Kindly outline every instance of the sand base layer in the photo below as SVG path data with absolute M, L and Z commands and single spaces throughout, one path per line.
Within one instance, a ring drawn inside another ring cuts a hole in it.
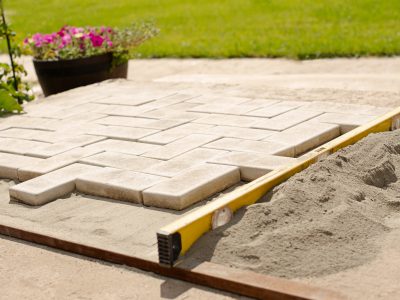
M 312 278 L 322 278 L 361 268 L 372 263 L 386 250 L 383 246 L 388 244 L 387 239 L 400 229 L 400 140 L 400 130 L 390 132 L 373 134 L 354 145 L 346 148 L 317 163 L 275 188 L 258 203 L 247 207 L 236 213 L 231 223 L 212 232 L 201 238 L 185 260 L 187 264 L 194 264 L 199 261 L 208 260 L 216 263 L 276 276 L 301 280 L 313 283 Z M 400 259 L 391 262 L 400 268 Z

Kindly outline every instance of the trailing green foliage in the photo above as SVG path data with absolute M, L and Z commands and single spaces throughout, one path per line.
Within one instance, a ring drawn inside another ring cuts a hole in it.
M 0 0 L 0 41 L 5 40 L 10 60 L 10 64 L 4 63 L 0 63 L 0 115 L 7 113 L 20 112 L 23 110 L 21 104 L 25 101 L 29 101 L 33 99 L 33 95 L 30 93 L 30 89 L 28 85 L 22 81 L 21 77 L 26 75 L 26 71 L 22 65 L 16 63 L 15 60 L 21 53 L 20 48 L 13 43 L 13 39 L 15 35 L 7 25 L 4 14 L 2 0 Z
M 54 0 L 5 0 L 10 10 L 10 18 L 13 22 L 14 29 L 18 31 L 21 42 L 23 37 L 38 32 L 52 32 L 66 24 L 77 26 L 97 26 L 104 25 L 122 28 L 129 25 L 132 21 L 153 19 L 160 29 L 160 33 L 156 38 L 145 43 L 136 50 L 143 57 L 287 57 L 305 59 L 310 58 L 344 56 L 400 55 L 400 0 L 216 0 L 116 0 L 112 1 L 94 0 L 70 0 L 66 1 Z

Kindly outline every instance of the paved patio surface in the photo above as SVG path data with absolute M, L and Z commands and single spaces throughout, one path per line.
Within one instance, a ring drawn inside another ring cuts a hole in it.
M 21 180 L 22 184 L 3 183 L 0 213 L 5 223 L 72 240 L 156 260 L 155 230 L 212 199 L 203 200 L 208 196 L 194 197 L 206 190 L 211 194 L 253 179 L 296 158 L 314 147 L 374 118 L 400 103 L 398 60 L 340 60 L 339 67 L 328 60 L 307 62 L 260 60 L 205 61 L 197 60 L 136 61 L 131 64 L 131 82 L 115 82 L 76 90 L 48 99 L 41 99 L 26 106 L 27 114 L 0 120 L 1 176 Z M 8 185 L 12 185 L 13 196 L 31 205 L 41 204 L 36 208 L 8 201 Z M 322 73 L 335 74 L 352 74 L 343 80 L 336 76 L 322 76 L 322 81 L 315 81 Z M 188 176 L 197 176 L 198 180 L 188 180 Z M 210 166 L 216 167 L 212 172 L 207 171 Z M 151 197 L 146 199 L 147 190 Z

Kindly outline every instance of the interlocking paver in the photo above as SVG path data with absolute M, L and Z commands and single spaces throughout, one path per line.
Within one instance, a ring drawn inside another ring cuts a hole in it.
M 102 126 L 92 130 L 88 130 L 86 134 L 106 137 L 131 141 L 136 141 L 144 137 L 158 132 L 158 130 L 151 129 L 145 128 L 137 128 L 118 126 Z
M 43 142 L 26 140 L 13 138 L 0 138 L 0 151 L 5 152 L 24 155 L 28 153 L 32 149 L 50 146 L 53 144 Z
M 38 158 L 32 157 L 7 153 L 0 153 L 0 178 L 18 180 L 18 169 L 27 165 L 38 163 L 42 159 Z
M 206 104 L 197 106 L 191 109 L 190 110 L 190 111 L 195 112 L 208 113 L 223 114 L 238 115 L 242 115 L 257 109 L 261 106 L 254 105 L 240 104 L 238 105 L 230 104 L 212 103 L 210 104 Z
M 96 172 L 79 175 L 75 181 L 77 190 L 83 193 L 110 198 L 112 199 L 126 201 L 136 203 L 142 203 L 142 191 L 166 179 L 165 177 L 117 169 L 111 168 L 103 168 Z
M 220 165 L 204 164 L 193 168 L 174 177 L 157 184 L 143 192 L 143 203 L 148 206 L 153 206 L 181 210 L 212 195 L 225 189 L 239 182 L 240 180 L 240 173 L 238 167 Z
M 94 136 L 86 135 L 78 135 L 73 137 L 69 137 L 58 143 L 51 144 L 47 144 L 39 147 L 34 147 L 30 149 L 26 152 L 27 155 L 39 157 L 43 158 L 47 158 L 67 151 L 72 149 L 85 146 L 106 139 L 103 137 Z
M 260 118 L 247 116 L 226 115 L 216 114 L 209 114 L 202 118 L 194 120 L 193 122 L 196 123 L 205 124 L 218 125 L 227 126 L 246 127 L 250 127 L 254 124 L 260 121 Z
M 298 104 L 282 103 L 278 103 L 273 105 L 272 105 L 248 112 L 247 111 L 246 115 L 251 116 L 256 116 L 260 117 L 271 118 L 297 108 L 301 106 Z
M 179 155 L 206 144 L 211 142 L 219 138 L 218 136 L 209 135 L 201 134 L 192 134 L 180 139 L 179 139 L 156 150 L 147 152 L 141 155 L 142 156 L 164 160 L 168 160 Z
M 232 105 L 233 104 L 240 104 L 246 102 L 247 102 L 252 99 L 251 98 L 239 97 L 232 96 L 218 95 L 213 95 L 207 94 L 209 95 L 202 95 L 198 97 L 185 101 L 191 103 L 205 104 L 216 103 Z
M 344 112 L 354 114 L 365 114 L 365 113 L 369 114 L 374 108 L 374 106 L 368 105 L 346 104 L 348 103 L 336 103 L 328 102 L 314 101 L 305 106 L 304 105 L 304 109 L 311 110 L 315 110 L 325 112 L 338 113 L 342 113 Z
M 223 137 L 230 137 L 244 139 L 256 140 L 260 140 L 265 138 L 275 133 L 275 131 L 266 130 L 258 129 L 247 128 L 228 126 L 216 126 L 211 128 L 206 131 L 203 132 L 206 133 Z
M 42 205 L 73 192 L 75 188 L 75 180 L 78 175 L 81 175 L 87 172 L 94 172 L 98 167 L 80 164 L 73 164 L 60 169 L 35 178 L 25 182 L 12 186 L 9 190 L 11 198 L 30 205 Z
M 241 178 L 244 181 L 251 181 L 256 179 L 266 174 L 275 169 L 285 166 L 296 161 L 296 159 L 294 158 L 285 157 L 270 155 L 262 153 L 238 152 L 232 152 L 225 155 L 220 156 L 208 159 L 208 163 L 219 164 L 237 166 L 240 168 Z
M 152 144 L 136 142 L 127 141 L 111 139 L 108 139 L 103 141 L 98 142 L 85 147 L 86 148 L 105 151 L 116 152 L 135 155 L 140 155 L 146 152 L 158 149 L 161 146 Z
M 119 126 L 132 127 L 147 128 L 151 129 L 164 130 L 178 126 L 185 123 L 184 121 L 170 120 L 158 120 L 143 118 L 127 117 L 113 116 L 109 116 L 104 118 L 96 120 L 96 124 L 110 125 Z
M 216 141 L 207 144 L 202 147 L 209 148 L 218 149 L 231 151 L 248 152 L 258 152 L 277 155 L 292 157 L 294 156 L 294 147 L 281 143 L 273 142 L 257 141 L 240 139 L 232 138 L 223 138 Z
M 333 124 L 321 123 L 314 121 L 308 121 L 283 131 L 270 136 L 263 140 L 266 141 L 277 142 L 289 145 L 294 147 L 294 155 L 297 156 L 309 150 L 317 147 L 322 144 L 335 138 L 340 135 L 340 129 L 338 125 Z
M 150 167 L 143 170 L 143 172 L 159 175 L 163 176 L 172 177 L 198 164 L 203 163 L 212 158 L 220 156 L 229 152 L 227 151 L 212 149 L 202 149 L 200 148 L 192 150 L 174 158 L 154 165 Z
M 322 114 L 322 112 L 312 111 L 301 109 L 295 109 L 277 116 L 273 118 L 269 119 L 263 119 L 255 123 L 250 127 L 255 128 L 271 130 L 282 131 L 298 124 L 306 121 L 316 117 Z
M 142 142 L 158 144 L 160 145 L 164 145 L 194 133 L 206 133 L 209 129 L 213 127 L 213 125 L 201 124 L 190 123 L 182 125 L 166 130 L 148 136 L 139 140 Z
M 82 158 L 96 154 L 102 152 L 102 150 L 93 149 L 85 148 L 78 147 L 73 149 L 51 157 L 46 159 L 42 159 L 38 161 L 26 164 L 18 169 L 18 177 L 19 181 L 25 181 L 39 176 L 61 168 L 66 166 L 78 162 Z
M 184 121 L 192 121 L 201 118 L 207 114 L 201 113 L 190 112 L 182 111 L 178 111 L 166 108 L 162 108 L 164 109 L 157 109 L 153 110 L 140 114 L 140 116 L 148 118 L 161 119 L 166 119 Z
M 340 130 L 342 134 L 354 129 L 357 127 L 367 123 L 371 121 L 376 118 L 376 116 L 362 115 L 358 115 L 339 113 L 324 113 L 316 118 L 315 120 L 319 122 L 325 123 L 336 124 L 340 125 Z
M 142 170 L 160 162 L 160 160 L 144 157 L 126 154 L 114 152 L 103 152 L 98 154 L 84 158 L 80 160 L 81 162 L 97 166 L 110 167 L 121 169 L 136 171 L 142 171 Z

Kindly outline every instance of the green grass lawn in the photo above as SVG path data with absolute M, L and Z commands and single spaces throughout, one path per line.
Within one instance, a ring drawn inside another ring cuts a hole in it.
M 31 33 L 41 32 L 45 33 L 55 31 L 63 25 L 101 25 L 124 26 L 135 20 L 153 19 L 161 30 L 159 36 L 137 49 L 141 56 L 146 57 L 275 57 L 308 58 L 341 56 L 400 55 L 400 0 L 203 0 L 199 1 L 191 0 L 72 0 L 5 0 L 5 4 L 12 27 L 17 32 L 19 40 Z

